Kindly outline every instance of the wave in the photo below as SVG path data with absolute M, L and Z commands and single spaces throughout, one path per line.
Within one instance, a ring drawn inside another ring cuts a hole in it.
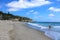
M 52 30 L 44 30 L 49 28 L 38 24 L 32 23 L 28 23 L 29 25 L 33 25 L 34 26 L 42 29 L 41 32 L 43 30 L 45 35 L 51 38 L 51 39 L 58 40 L 59 39 L 60 40 L 60 32 L 57 31 L 59 31 L 58 28 L 60 28 L 60 26 L 53 26 Z
M 60 28 L 60 26 L 53 26 L 53 28 Z
M 54 27 L 50 30 L 44 30 L 47 29 L 49 28 L 38 24 L 32 23 L 28 23 L 29 25 L 33 25 L 34 26 L 42 29 L 42 31 L 44 31 L 44 34 L 52 39 L 57 40 L 59 39 L 60 40 L 60 30 L 59 32 L 60 28 L 60 26 L 52 26 Z M 58 29 L 58 28 L 59 28 L 59 29 Z
M 38 24 L 33 23 L 29 23 L 27 24 L 32 25 L 38 27 L 42 29 L 47 29 L 49 28 Z

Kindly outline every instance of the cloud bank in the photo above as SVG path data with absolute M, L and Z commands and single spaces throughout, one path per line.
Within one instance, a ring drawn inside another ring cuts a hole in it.
M 7 10 L 11 11 L 15 11 L 26 8 L 29 8 L 41 6 L 52 3 L 50 1 L 42 0 L 31 0 L 30 2 L 26 0 L 20 0 L 18 1 L 13 1 L 5 5 L 10 9 Z
M 56 12 L 60 12 L 60 8 L 50 7 L 49 10 Z

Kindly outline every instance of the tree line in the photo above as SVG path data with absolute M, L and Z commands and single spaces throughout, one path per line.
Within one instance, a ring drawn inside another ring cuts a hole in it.
M 25 17 L 17 16 L 12 14 L 8 12 L 9 13 L 5 13 L 1 11 L 0 12 L 0 20 L 7 20 L 16 19 L 20 19 L 17 21 L 24 21 L 29 20 L 27 21 L 31 20 L 32 20 L 32 19 Z

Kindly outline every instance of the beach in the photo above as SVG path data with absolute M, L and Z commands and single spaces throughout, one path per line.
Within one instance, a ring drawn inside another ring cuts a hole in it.
M 41 31 L 36 30 L 27 26 L 25 23 L 26 22 L 13 21 L 0 21 L 0 40 L 50 40 L 52 39 L 44 35 L 45 34 Z

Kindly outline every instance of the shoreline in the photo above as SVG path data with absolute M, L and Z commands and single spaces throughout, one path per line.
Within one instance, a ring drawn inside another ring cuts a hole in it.
M 34 29 L 27 26 L 26 26 L 25 22 L 13 22 L 13 21 L 0 21 L 1 23 L 0 23 L 0 27 L 1 29 L 0 29 L 0 36 L 1 37 L 0 40 L 51 40 L 52 39 L 44 35 L 44 33 L 40 31 Z M 1 33 L 1 32 L 3 32 Z M 2 33 L 4 33 L 2 34 Z
M 42 31 L 39 31 L 29 27 L 25 24 L 23 23 L 25 22 L 21 22 L 17 24 L 16 24 L 14 28 L 16 32 L 15 31 L 16 35 L 16 39 L 27 40 L 51 40 L 51 38 L 50 38 L 45 35 L 44 34 Z M 17 25 L 18 25 L 18 26 L 17 27 Z M 21 38 L 20 39 L 20 37 L 21 37 Z

